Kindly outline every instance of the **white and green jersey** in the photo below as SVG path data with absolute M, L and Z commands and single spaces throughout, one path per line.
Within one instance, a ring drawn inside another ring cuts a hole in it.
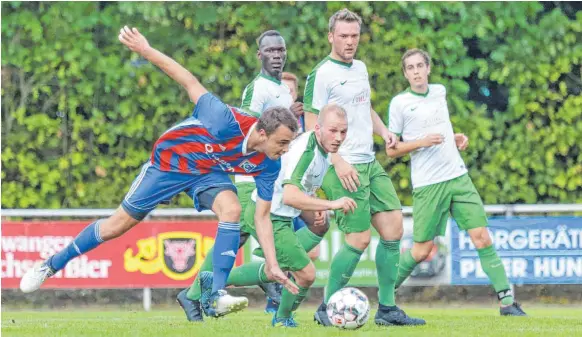
M 322 185 L 324 177 L 330 165 L 327 154 L 316 140 L 315 134 L 312 130 L 302 134 L 292 143 L 288 152 L 281 157 L 281 169 L 277 179 L 274 185 L 274 190 L 271 207 L 271 213 L 278 216 L 294 218 L 300 215 L 301 211 L 292 207 L 283 204 L 283 189 L 285 184 L 291 184 L 296 186 L 307 195 L 314 196 L 317 189 Z M 255 189 L 252 195 L 252 200 L 256 202 L 257 198 L 257 190 Z
M 424 138 L 429 134 L 441 134 L 444 138 L 443 143 L 418 149 L 410 153 L 412 162 L 411 167 L 412 183 L 415 188 L 450 180 L 467 173 L 464 162 L 456 146 L 453 128 L 450 120 L 446 97 L 446 88 L 439 84 L 429 84 L 427 94 L 419 94 L 408 89 L 392 99 L 388 110 L 389 130 L 394 133 L 401 135 L 404 141 L 412 141 Z
M 339 149 L 339 153 L 344 160 L 351 164 L 370 163 L 376 158 L 373 149 L 373 126 L 371 116 L 371 103 L 370 98 L 371 92 L 366 65 L 361 61 L 355 60 L 351 63 L 345 63 L 335 60 L 328 56 L 314 68 L 307 79 L 304 97 L 304 110 L 317 114 L 326 104 L 335 103 L 346 109 L 348 122 L 348 131 L 346 139 Z
M 292 105 L 293 101 L 289 87 L 285 84 L 275 78 L 259 73 L 252 82 L 248 84 L 243 92 L 242 98 L 241 109 L 253 115 L 258 117 L 267 109 L 274 106 L 281 106 L 289 108 Z M 253 176 L 237 175 L 235 177 L 235 182 L 254 182 Z
M 262 112 L 273 106 L 282 106 L 288 108 L 292 105 L 293 101 L 289 87 L 285 84 L 275 78 L 259 73 L 252 82 L 248 84 L 243 92 L 242 98 L 241 109 L 249 113 L 258 117 L 262 114 Z

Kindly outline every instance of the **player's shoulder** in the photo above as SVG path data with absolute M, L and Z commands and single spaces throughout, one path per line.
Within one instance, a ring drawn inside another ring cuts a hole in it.
M 307 131 L 298 136 L 292 143 L 290 147 L 290 152 L 295 152 L 300 153 L 304 152 L 309 149 L 312 145 L 314 137 L 313 136 L 314 132 L 312 131 Z
M 408 89 L 398 93 L 392 98 L 390 102 L 390 106 L 391 108 L 393 107 L 395 108 L 402 105 L 409 97 L 410 96 L 410 92 Z
M 430 93 L 439 94 L 445 94 L 446 96 L 446 87 L 442 84 L 436 83 L 433 83 L 429 84 L 429 91 Z
M 255 88 L 264 86 L 266 81 L 259 73 L 253 78 L 251 82 L 248 83 L 245 89 L 245 90 L 252 89 L 254 90 Z
M 332 59 L 328 56 L 327 56 L 321 60 L 312 70 L 310 74 L 310 76 L 323 74 L 328 74 L 334 71 L 334 68 Z
M 367 71 L 367 67 L 365 63 L 365 62 L 362 61 L 357 59 L 354 59 L 353 62 L 352 67 L 356 68 L 355 69 Z

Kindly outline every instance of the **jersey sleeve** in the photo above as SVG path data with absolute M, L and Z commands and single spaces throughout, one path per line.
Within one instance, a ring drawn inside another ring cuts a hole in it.
M 260 116 L 260 115 L 264 109 L 265 103 L 265 97 L 260 90 L 255 90 L 256 84 L 255 80 L 245 87 L 241 104 L 241 110 L 255 116 Z
M 256 188 L 258 197 L 266 201 L 271 201 L 273 196 L 274 190 L 274 186 L 280 171 L 281 167 L 281 160 L 271 161 L 267 168 L 255 177 Z
M 388 130 L 400 136 L 402 135 L 404 123 L 403 119 L 403 115 L 399 105 L 396 99 L 397 98 L 393 98 L 389 105 L 387 115 L 388 113 Z
M 291 184 L 298 187 L 301 191 L 305 192 L 304 182 L 304 178 L 306 175 L 310 165 L 314 158 L 315 153 L 313 148 L 308 148 L 303 151 L 292 153 L 288 153 L 285 159 L 289 159 L 284 163 L 285 167 L 285 171 L 283 179 L 283 185 L 287 184 Z
M 310 73 L 307 79 L 306 85 L 304 93 L 304 111 L 319 114 L 319 112 L 328 102 L 329 94 L 325 80 L 325 77 L 317 73 L 320 72 L 316 69 Z
M 210 93 L 206 93 L 200 97 L 193 111 L 192 116 L 200 121 L 210 134 L 219 139 L 228 139 L 241 134 L 240 129 L 234 118 L 233 114 L 228 106 L 215 96 Z

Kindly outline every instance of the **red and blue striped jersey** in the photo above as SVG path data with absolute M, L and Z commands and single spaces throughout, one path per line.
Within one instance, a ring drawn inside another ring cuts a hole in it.
M 271 160 L 263 153 L 254 152 L 247 153 L 247 139 L 258 119 L 224 103 L 209 92 L 200 97 L 191 117 L 188 118 L 169 129 L 155 142 L 151 157 L 151 164 L 163 171 L 169 171 L 190 174 L 208 174 L 212 172 L 218 172 L 228 174 L 240 174 L 254 176 L 261 199 L 271 201 L 274 183 L 280 170 L 280 160 Z

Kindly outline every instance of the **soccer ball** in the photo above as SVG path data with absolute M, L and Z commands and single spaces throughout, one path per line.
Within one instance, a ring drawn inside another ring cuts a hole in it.
M 361 291 L 355 288 L 347 287 L 336 291 L 330 298 L 327 305 L 327 314 L 330 321 L 333 325 L 339 328 L 353 330 L 360 328 L 366 323 L 369 317 L 370 309 L 370 305 L 367 296 Z

